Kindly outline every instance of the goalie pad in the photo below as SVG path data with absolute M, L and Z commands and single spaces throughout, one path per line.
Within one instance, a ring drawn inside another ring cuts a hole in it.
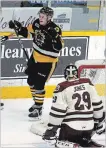
M 91 139 L 98 144 L 106 146 L 105 145 L 105 133 L 100 135 L 96 133 L 92 136 L 92 138 Z
M 46 120 L 47 121 L 41 120 L 39 121 L 38 121 L 31 125 L 30 131 L 35 134 L 40 136 L 44 136 L 43 135 L 45 132 L 48 126 L 46 125 L 48 125 L 48 121 Z

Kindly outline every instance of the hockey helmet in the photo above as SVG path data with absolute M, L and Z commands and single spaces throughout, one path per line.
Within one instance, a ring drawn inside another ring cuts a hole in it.
M 73 78 L 78 78 L 78 70 L 76 66 L 72 64 L 71 64 L 67 66 L 64 71 L 64 76 L 66 80 L 69 80 Z
M 50 16 L 53 17 L 54 13 L 53 9 L 49 7 L 44 7 L 40 9 L 39 14 L 42 13 L 48 15 L 46 16 Z

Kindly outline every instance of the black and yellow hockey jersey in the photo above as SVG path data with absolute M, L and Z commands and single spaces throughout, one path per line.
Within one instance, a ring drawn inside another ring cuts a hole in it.
M 59 52 L 62 48 L 63 44 L 63 40 L 61 39 L 61 35 L 62 33 L 60 27 L 58 27 L 55 23 L 51 21 L 45 26 L 40 25 L 39 23 L 39 19 L 37 19 L 32 23 L 34 24 L 31 24 L 27 27 L 22 27 L 20 32 L 18 33 L 21 35 L 27 38 L 33 38 L 33 46 L 34 50 L 33 51 L 33 55 L 34 59 L 38 62 L 42 62 L 46 63 L 51 62 L 57 62 L 58 60 L 58 56 Z M 57 36 L 55 37 L 51 34 L 49 30 L 52 29 L 53 35 L 54 33 L 56 34 L 57 32 Z

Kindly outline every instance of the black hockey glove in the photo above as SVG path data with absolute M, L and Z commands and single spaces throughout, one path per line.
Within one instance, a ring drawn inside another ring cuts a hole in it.
M 98 124 L 96 131 L 96 133 L 100 135 L 100 134 L 105 133 L 105 122 L 102 122 Z
M 48 127 L 48 128 L 44 134 L 42 138 L 44 140 L 55 140 L 56 138 L 56 137 L 58 126 L 50 126 L 52 127 Z
M 15 27 L 15 25 L 13 21 L 11 19 L 9 22 L 9 27 L 10 29 L 14 29 Z
M 20 31 L 22 27 L 21 23 L 15 20 L 14 21 L 13 23 L 12 19 L 9 23 L 9 28 L 13 29 L 17 29 L 15 30 Z
M 6 42 L 4 41 L 8 40 L 8 36 L 4 36 L 2 37 L 1 38 L 1 43 Z
M 55 39 L 55 37 L 56 39 L 59 35 L 54 28 L 49 27 L 48 30 L 49 35 L 51 35 L 51 37 Z

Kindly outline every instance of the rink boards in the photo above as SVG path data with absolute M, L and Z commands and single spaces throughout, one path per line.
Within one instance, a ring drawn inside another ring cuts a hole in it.
M 1 95 L 2 97 L 0 98 L 7 99 L 11 98 L 15 99 L 19 98 L 23 98 L 27 99 L 25 98 L 30 98 L 32 97 L 30 91 L 29 87 L 27 86 L 12 86 L 12 82 L 11 84 L 10 82 L 11 86 L 3 87 L 1 89 L 1 93 L 2 91 Z M 46 92 L 46 96 L 44 97 L 49 98 L 51 98 L 53 94 L 54 88 L 55 90 L 56 85 L 64 80 L 66 80 L 62 78 L 60 79 L 56 78 L 55 80 L 55 78 L 51 78 L 51 79 L 48 84 L 47 83 L 45 88 Z M 106 96 L 105 93 L 106 88 L 106 84 L 96 84 L 95 87 L 100 97 L 101 96 Z M 16 81 L 15 79 L 14 81 Z M 25 79 L 24 81 L 26 81 Z
M 84 36 L 89 37 L 89 42 L 88 55 L 88 59 L 95 59 L 95 58 L 99 59 L 103 59 L 105 58 L 104 54 L 105 44 L 105 32 L 101 31 L 102 32 L 93 32 L 91 31 L 87 32 L 81 31 L 83 32 L 63 32 L 62 35 L 64 37 L 71 37 L 75 36 L 77 37 Z M 6 80 L 5 79 L 1 81 L 1 98 L 6 99 L 11 98 L 15 99 L 20 98 L 31 98 L 31 94 L 28 86 L 26 81 L 28 80 L 24 79 L 13 79 L 15 78 Z M 46 91 L 46 98 L 51 98 L 54 90 L 57 84 L 63 81 L 65 79 L 58 79 L 52 78 L 46 85 L 45 89 Z M 99 95 L 102 96 L 106 96 L 105 93 L 105 87 L 106 89 L 105 81 L 101 81 L 101 83 L 95 85 L 95 87 L 97 90 Z M 9 32 L 5 33 L 0 33 L 0 36 L 7 35 L 8 35 L 11 33 Z M 63 54 L 62 56 L 64 57 Z M 71 60 L 71 55 L 70 58 Z M 96 57 L 95 55 L 96 53 Z

